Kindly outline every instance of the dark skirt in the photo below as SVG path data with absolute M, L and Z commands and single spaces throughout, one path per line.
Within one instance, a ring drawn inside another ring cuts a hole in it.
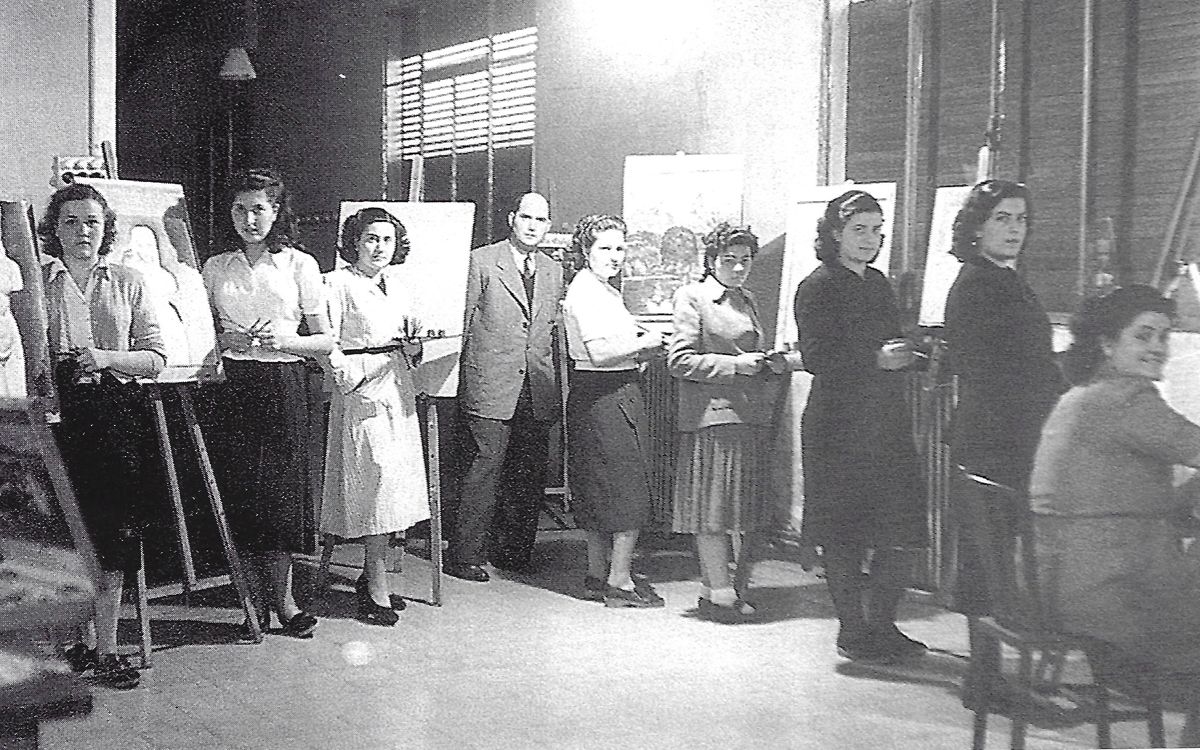
M 264 362 L 225 359 L 226 383 L 213 387 L 212 408 L 218 412 L 209 418 L 213 433 L 205 438 L 212 455 L 225 510 L 238 549 L 254 555 L 270 551 L 305 552 L 307 547 L 304 532 L 305 511 L 308 505 L 307 372 L 305 362 Z
M 645 406 L 636 369 L 604 372 L 576 371 L 571 374 L 567 406 L 568 472 L 575 520 L 578 527 L 591 531 L 610 533 L 639 529 L 649 520 L 651 496 L 646 464 L 648 429 Z
M 137 542 L 156 509 L 155 501 L 166 502 L 161 468 L 162 459 L 145 389 L 135 383 L 122 383 L 109 374 L 103 374 L 97 383 L 77 383 L 73 362 L 60 362 L 55 373 L 62 419 L 54 431 L 83 519 L 103 570 L 132 572 L 138 567 Z
M 834 544 L 857 548 L 922 548 L 928 545 L 926 502 L 919 460 L 914 443 L 901 374 L 887 373 L 845 382 L 835 376 L 817 375 L 802 418 L 801 438 L 804 485 L 804 503 L 801 534 L 807 543 L 822 546 Z
M 770 461 L 773 448 L 773 427 L 735 423 L 710 426 L 681 434 L 674 482 L 672 530 L 677 533 L 714 533 L 755 531 L 773 527 L 778 519 L 778 509 L 768 496 Z

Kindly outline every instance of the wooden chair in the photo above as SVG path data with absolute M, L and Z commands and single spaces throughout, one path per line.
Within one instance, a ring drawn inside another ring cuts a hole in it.
M 981 559 L 994 614 L 973 621 L 982 637 L 1019 652 L 1017 673 L 1006 673 L 1002 666 L 987 663 L 986 656 L 972 651 L 970 669 L 974 685 L 1006 686 L 1012 699 L 1008 717 L 1011 721 L 1010 741 L 1012 750 L 1024 750 L 1027 725 L 1053 708 L 1096 725 L 1098 747 L 1111 748 L 1111 722 L 1146 720 L 1151 747 L 1165 747 L 1159 676 L 1154 667 L 1129 660 L 1111 645 L 1092 638 L 1061 632 L 1049 621 L 1041 603 L 1033 539 L 1032 520 L 1026 499 L 1013 489 L 960 469 L 955 479 L 966 531 Z M 1072 652 L 1086 655 L 1092 675 L 1091 683 L 1067 683 L 1062 681 L 1063 663 Z M 982 695 L 975 710 L 972 750 L 984 750 L 986 729 L 992 702 Z M 1009 534 L 1014 521 L 1018 532 L 1014 538 Z M 1125 669 L 1113 669 L 1113 663 L 1123 664 Z

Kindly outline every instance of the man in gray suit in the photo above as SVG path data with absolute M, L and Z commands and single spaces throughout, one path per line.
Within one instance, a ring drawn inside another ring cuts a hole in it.
M 489 559 L 496 567 L 518 571 L 529 568 L 543 492 L 549 426 L 559 415 L 559 396 L 552 360 L 552 330 L 558 315 L 563 273 L 559 264 L 537 250 L 549 227 L 548 200 L 534 192 L 520 197 L 507 217 L 511 231 L 508 239 L 473 250 L 470 258 L 459 395 L 460 406 L 465 415 L 469 433 L 466 448 L 467 473 L 461 482 L 456 522 L 452 530 L 446 572 L 466 580 L 485 582 L 490 578 L 483 566 Z

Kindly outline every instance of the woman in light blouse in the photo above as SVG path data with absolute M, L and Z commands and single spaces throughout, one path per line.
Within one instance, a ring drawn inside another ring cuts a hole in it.
M 222 415 L 226 481 L 222 486 L 233 534 L 246 555 L 249 584 L 256 595 L 262 624 L 268 624 L 270 609 L 274 609 L 287 636 L 309 637 L 317 625 L 316 618 L 297 607 L 292 591 L 292 553 L 305 550 L 302 523 L 306 503 L 307 399 L 305 358 L 331 353 L 333 341 L 328 329 L 322 280 L 316 260 L 296 247 L 296 229 L 286 188 L 276 171 L 254 168 L 234 175 L 228 188 L 231 225 L 226 240 L 229 250 L 207 260 L 202 272 L 215 318 L 227 376 L 228 404 Z M 308 331 L 299 332 L 302 321 Z M 270 592 L 269 604 L 262 594 Z
M 410 245 L 404 225 L 385 209 L 369 206 L 348 217 L 343 226 L 340 253 L 350 265 L 327 274 L 331 328 L 338 344 L 327 361 L 334 394 L 329 423 L 321 520 L 321 531 L 348 539 L 362 539 L 364 546 L 364 572 L 356 583 L 359 619 L 370 624 L 392 626 L 399 620 L 390 597 L 386 571 L 388 537 L 430 517 L 422 444 L 415 400 L 414 370 L 422 351 L 418 323 L 411 317 L 400 279 L 390 272 L 407 257 Z M 402 338 L 401 347 L 389 353 L 347 353 L 343 350 L 392 344 Z
M 705 271 L 701 280 L 680 288 L 675 295 L 672 333 L 668 351 L 668 369 L 679 381 L 677 429 L 682 433 L 675 474 L 672 531 L 695 535 L 703 582 L 698 603 L 700 617 L 726 622 L 741 622 L 755 617 L 755 608 L 744 600 L 729 576 L 730 535 L 756 532 L 773 522 L 773 510 L 765 495 L 774 411 L 784 380 L 781 375 L 792 366 L 782 354 L 767 355 L 765 337 L 752 296 L 742 288 L 758 248 L 758 239 L 749 228 L 722 223 L 704 237 Z M 738 561 L 738 581 L 747 585 L 754 536 L 748 536 Z
M 622 268 L 625 256 L 625 222 L 614 215 L 591 215 L 579 221 L 572 239 L 573 250 L 585 257 L 586 265 L 570 283 L 563 306 L 568 336 L 568 349 L 573 364 L 567 406 L 567 428 L 569 451 L 569 477 L 577 525 L 586 531 L 589 567 L 584 584 L 584 597 L 603 601 L 607 607 L 663 607 L 663 601 L 646 581 L 632 579 L 631 564 L 640 528 L 649 518 L 650 492 L 645 459 L 648 434 L 645 407 L 640 389 L 638 361 L 662 350 L 662 336 L 640 327 L 625 307 L 619 292 L 608 283 Z
M 96 648 L 75 646 L 66 654 L 77 671 L 91 670 L 97 682 L 115 688 L 130 688 L 138 685 L 138 673 L 115 651 L 124 573 L 138 569 L 138 529 L 147 515 L 144 504 L 149 496 L 162 490 L 152 482 L 157 476 L 158 448 L 145 397 L 134 378 L 155 376 L 165 365 L 165 349 L 153 305 L 140 272 L 108 263 L 115 235 L 116 217 L 103 197 L 91 185 L 71 184 L 55 192 L 38 229 L 49 261 L 43 264 L 50 350 L 56 358 L 55 377 L 62 417 L 57 435 L 82 515 L 98 555 L 102 572 L 96 606 Z

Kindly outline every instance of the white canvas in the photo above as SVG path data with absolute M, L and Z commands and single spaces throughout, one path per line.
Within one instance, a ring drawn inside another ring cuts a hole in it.
M 829 201 L 852 189 L 861 190 L 870 194 L 878 201 L 883 211 L 883 227 L 884 237 L 880 253 L 872 266 L 888 276 L 892 235 L 896 232 L 893 221 L 895 208 L 896 184 L 892 183 L 849 184 L 805 188 L 789 209 L 786 228 L 786 240 L 781 277 L 775 348 L 783 348 L 798 341 L 793 309 L 795 292 L 800 282 L 819 266 L 814 247 L 817 222 Z
M 352 214 L 366 207 L 380 207 L 400 220 L 408 234 L 412 250 L 395 272 L 404 284 L 404 289 L 413 306 L 413 311 L 426 331 L 443 331 L 447 337 L 425 342 L 423 361 L 416 374 L 416 386 L 420 392 L 439 397 L 454 397 L 457 393 L 459 356 L 461 352 L 468 268 L 475 210 L 474 203 L 399 202 L 387 201 L 343 201 L 340 208 L 339 226 Z
M 939 187 L 936 191 L 926 256 L 918 324 L 927 327 L 941 327 L 944 323 L 944 312 L 949 291 L 961 267 L 961 262 L 951 254 L 953 222 L 972 188 L 966 185 Z

